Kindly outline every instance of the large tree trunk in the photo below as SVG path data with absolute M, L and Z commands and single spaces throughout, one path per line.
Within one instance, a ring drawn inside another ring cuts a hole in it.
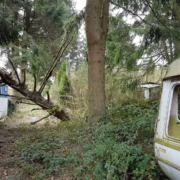
M 105 110 L 105 56 L 106 40 L 108 28 L 109 12 L 109 5 L 110 1 L 108 0 L 87 0 L 86 9 L 86 34 L 87 38 L 88 54 L 88 87 L 89 109 L 89 122 L 93 122 L 97 120 L 104 114 Z
M 4 69 L 0 68 L 0 75 L 1 79 L 3 82 L 11 87 L 24 96 L 25 96 L 26 99 L 31 101 L 38 105 L 43 109 L 49 111 L 47 112 L 54 116 L 63 121 L 66 121 L 70 120 L 70 119 L 69 115 L 65 112 L 65 110 L 60 108 L 59 106 L 55 106 L 49 99 L 47 100 L 41 96 L 41 94 L 37 91 L 33 91 L 27 88 L 27 86 L 23 84 L 18 84 L 20 83 L 16 81 L 13 76 Z

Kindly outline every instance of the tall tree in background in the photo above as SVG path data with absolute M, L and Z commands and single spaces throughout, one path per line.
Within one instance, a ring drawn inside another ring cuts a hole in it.
M 0 20 L 1 24 L 0 45 L 4 45 L 4 51 L 9 58 L 11 58 L 15 66 L 21 70 L 21 81 L 24 82 L 23 78 L 26 70 L 32 74 L 36 74 L 38 83 L 41 80 L 44 73 L 48 68 L 52 62 L 52 60 L 56 53 L 59 46 L 59 44 L 62 40 L 62 35 L 64 32 L 64 23 L 70 16 L 75 15 L 72 9 L 72 1 L 60 0 L 53 1 L 53 2 L 49 0 L 45 1 L 38 0 L 10 1 L 8 0 L 3 2 L 0 1 Z
M 89 109 L 89 122 L 93 122 L 103 115 L 102 114 L 105 112 L 105 57 L 106 41 L 108 29 L 109 13 L 109 8 L 110 0 L 87 0 L 86 9 L 86 34 L 87 38 L 88 56 L 87 58 L 88 62 L 88 87 Z
M 132 33 L 141 36 L 143 39 L 141 45 L 144 49 L 141 67 L 147 67 L 146 69 L 147 71 L 150 67 L 153 71 L 154 67 L 161 66 L 163 61 L 165 62 L 162 64 L 170 64 L 174 60 L 180 56 L 180 46 L 179 39 L 180 41 L 179 35 L 180 23 L 179 19 L 180 15 L 180 4 L 179 0 L 142 0 L 144 1 L 136 0 L 131 1 L 123 0 L 111 0 L 111 3 L 120 8 L 121 12 L 120 13 L 122 17 L 126 17 L 129 15 L 134 18 L 134 23 L 131 23 L 130 27 L 129 27 Z
M 145 3 L 149 9 L 149 13 L 146 17 L 147 21 L 152 25 L 146 28 L 146 33 L 144 37 L 144 41 L 147 48 L 151 52 L 156 53 L 156 54 L 160 53 L 161 57 L 161 59 L 164 59 L 167 64 L 169 64 L 174 60 L 180 56 L 180 45 L 179 41 L 180 39 L 179 35 L 180 23 L 179 19 L 180 15 L 179 10 L 180 12 L 180 2 L 177 0 L 170 0 L 172 1 L 166 0 L 163 1 L 161 0 L 157 1 L 145 1 Z

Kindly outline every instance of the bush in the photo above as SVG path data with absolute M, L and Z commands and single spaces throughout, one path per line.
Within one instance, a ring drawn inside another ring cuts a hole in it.
M 25 174 L 34 175 L 34 179 L 42 179 L 49 175 L 58 175 L 64 168 L 68 169 L 69 176 L 74 179 L 119 180 L 129 180 L 133 179 L 144 180 L 162 180 L 167 179 L 162 172 L 155 161 L 153 147 L 154 125 L 157 114 L 157 103 L 147 102 L 145 104 L 141 102 L 139 107 L 137 104 L 124 106 L 122 105 L 112 105 L 103 117 L 95 124 L 90 127 L 83 122 L 77 121 L 60 124 L 57 130 L 44 132 L 35 137 L 31 137 L 16 141 L 20 154 L 20 164 L 23 164 L 23 170 Z M 66 148 L 64 152 L 64 147 Z
M 79 167 L 76 168 L 75 175 L 81 179 L 89 179 L 93 178 L 98 179 L 116 180 L 139 179 L 159 179 L 157 180 L 164 179 L 163 174 L 157 164 L 153 155 L 153 134 L 154 124 L 157 114 L 157 109 L 145 109 L 133 106 L 123 106 L 119 105 L 110 109 L 100 121 L 98 125 L 99 126 L 96 131 L 93 138 L 92 144 L 87 144 L 84 148 L 86 149 L 82 155 L 82 160 Z M 147 146 L 152 152 L 146 152 Z

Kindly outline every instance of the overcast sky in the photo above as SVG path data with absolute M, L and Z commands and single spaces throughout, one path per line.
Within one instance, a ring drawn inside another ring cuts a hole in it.
M 74 1 L 76 4 L 76 8 L 79 12 L 81 10 L 85 7 L 86 3 L 86 0 L 74 0 Z

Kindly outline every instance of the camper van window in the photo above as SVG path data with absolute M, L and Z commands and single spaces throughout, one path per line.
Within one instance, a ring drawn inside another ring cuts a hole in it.
M 7 92 L 7 88 L 8 89 L 6 85 L 5 87 L 5 92 Z
M 171 107 L 170 114 L 168 129 L 168 135 L 173 137 L 176 138 L 180 139 L 180 87 L 179 85 L 175 87 L 173 91 Z

